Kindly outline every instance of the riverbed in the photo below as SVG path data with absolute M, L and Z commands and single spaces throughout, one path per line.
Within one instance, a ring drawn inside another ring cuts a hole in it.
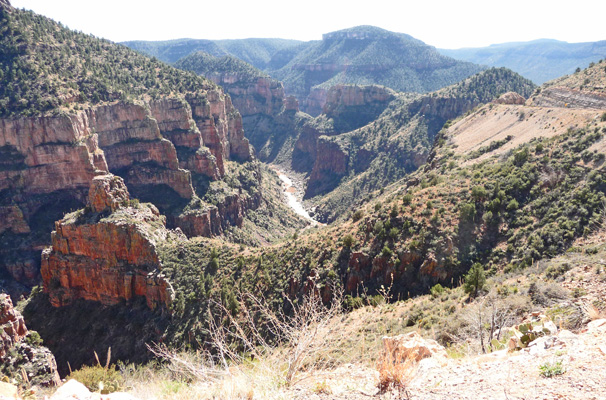
M 310 222 L 311 222 L 313 226 L 320 224 L 312 218 L 308 212 L 304 207 L 302 203 L 297 196 L 297 190 L 294 183 L 290 177 L 284 172 L 274 167 L 274 169 L 281 181 L 284 194 L 286 196 L 288 205 L 292 208 L 295 213 L 301 216 Z

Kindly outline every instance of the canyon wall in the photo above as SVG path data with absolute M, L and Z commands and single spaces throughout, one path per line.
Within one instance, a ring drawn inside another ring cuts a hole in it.
M 203 197 L 206 186 L 197 184 L 223 178 L 226 173 L 225 163 L 231 159 L 243 162 L 253 160 L 252 150 L 243 132 L 241 116 L 221 89 L 214 87 L 201 94 L 191 94 L 183 98 L 166 98 L 158 100 L 119 102 L 51 116 L 0 119 L 0 244 L 0 270 L 6 270 L 14 279 L 31 286 L 37 284 L 39 278 L 40 252 L 48 245 L 53 224 L 66 213 L 84 206 L 90 184 L 94 177 L 110 172 L 123 177 L 128 188 L 135 197 L 152 202 L 162 211 L 176 213 L 197 196 Z M 224 215 L 219 212 L 214 218 L 214 224 L 224 225 Z M 221 231 L 220 227 L 206 230 L 196 230 L 196 234 Z M 240 207 L 247 207 L 247 201 L 240 201 Z M 179 223 L 179 218 L 171 218 L 170 222 Z M 225 204 L 226 210 L 234 206 Z

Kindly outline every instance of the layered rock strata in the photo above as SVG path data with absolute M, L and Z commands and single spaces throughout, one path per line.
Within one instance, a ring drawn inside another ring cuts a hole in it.
M 14 279 L 33 286 L 38 282 L 40 253 L 49 243 L 49 234 L 54 224 L 65 212 L 84 207 L 89 186 L 94 177 L 110 172 L 123 177 L 130 191 L 143 200 L 152 202 L 163 211 L 186 205 L 196 194 L 201 197 L 205 193 L 196 193 L 195 182 L 202 181 L 206 182 L 224 178 L 226 160 L 248 161 L 252 159 L 251 149 L 242 129 L 242 119 L 231 103 L 229 96 L 224 95 L 219 88 L 211 88 L 205 94 L 190 95 L 185 98 L 168 98 L 143 102 L 124 102 L 93 107 L 86 110 L 52 116 L 0 119 L 0 241 L 3 245 L 0 251 L 0 268 L 6 269 Z M 215 223 L 223 224 L 223 214 L 218 214 Z
M 4 294 L 0 294 L 0 360 L 3 360 L 8 354 L 11 347 L 22 340 L 28 332 L 23 318 L 19 312 L 14 309 L 10 296 Z
M 110 174 L 96 177 L 92 180 L 87 208 L 67 215 L 55 225 L 55 230 L 52 234 L 52 247 L 45 249 L 42 255 L 42 266 L 41 270 L 45 291 L 49 296 L 51 304 L 56 307 L 67 305 L 78 299 L 93 300 L 109 306 L 139 296 L 145 297 L 148 307 L 152 309 L 170 304 L 173 289 L 161 272 L 161 266 L 156 245 L 174 234 L 165 228 L 165 219 L 152 204 L 131 203 L 127 189 L 122 178 Z
M 606 94 L 599 92 L 572 89 L 565 87 L 554 86 L 543 89 L 539 95 L 533 97 L 530 105 L 546 107 L 572 108 L 593 109 L 606 109 Z

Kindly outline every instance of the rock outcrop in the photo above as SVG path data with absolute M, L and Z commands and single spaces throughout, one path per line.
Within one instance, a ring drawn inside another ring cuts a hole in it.
M 395 91 L 382 86 L 370 85 L 365 86 L 353 85 L 335 85 L 326 93 L 326 101 L 322 108 L 322 113 L 331 118 L 337 118 L 341 117 L 348 120 L 353 119 L 357 122 L 356 128 L 364 125 L 373 120 L 384 110 L 388 103 L 395 99 Z
M 21 371 L 25 371 L 31 384 L 40 384 L 46 386 L 60 385 L 60 380 L 55 359 L 48 349 L 35 342 L 40 338 L 35 332 L 29 332 L 19 311 L 14 309 L 10 296 L 0 293 L 0 373 L 22 382 L 24 378 Z M 26 340 L 29 335 L 36 335 L 37 339 Z
M 128 192 L 122 178 L 111 175 L 94 177 L 91 186 L 88 204 L 86 208 L 67 215 L 55 225 L 56 229 L 52 234 L 52 246 L 43 252 L 41 270 L 45 291 L 49 296 L 52 305 L 56 307 L 67 305 L 77 299 L 94 300 L 110 306 L 137 296 L 145 297 L 148 307 L 152 309 L 170 304 L 173 289 L 162 273 L 156 245 L 173 234 L 165 228 L 165 219 L 152 204 L 130 204 Z
M 9 349 L 24 338 L 28 332 L 23 318 L 19 312 L 14 309 L 10 296 L 4 294 L 0 294 L 0 360 L 3 360 L 7 356 Z
M 308 182 L 305 196 L 310 197 L 327 192 L 337 186 L 340 180 L 348 172 L 349 154 L 337 142 L 327 137 L 321 137 L 317 140 L 317 156 L 311 173 Z
M 395 99 L 395 92 L 385 87 L 373 85 L 364 86 L 352 85 L 335 85 L 327 91 L 323 89 L 315 89 L 312 93 L 322 93 L 321 115 L 308 122 L 301 128 L 299 136 L 295 144 L 295 150 L 293 156 L 297 169 L 304 169 L 311 170 L 312 166 L 317 170 L 324 168 L 315 164 L 318 154 L 318 138 L 323 135 L 332 136 L 360 128 L 377 118 L 385 109 L 391 101 Z
M 303 109 L 309 114 L 313 116 L 317 116 L 321 114 L 327 99 L 327 89 L 321 88 L 311 88 L 310 92 L 303 102 Z
M 493 103 L 498 104 L 521 105 L 525 104 L 526 99 L 522 96 L 517 93 L 513 92 L 507 92 L 502 95 L 498 98 L 493 101 Z

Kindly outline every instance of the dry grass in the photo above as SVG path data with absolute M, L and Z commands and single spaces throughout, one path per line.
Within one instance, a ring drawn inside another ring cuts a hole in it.
M 599 319 L 606 318 L 606 312 L 605 312 L 601 310 L 593 304 L 586 304 L 582 306 L 583 312 L 590 321 L 598 320 Z
M 412 353 L 404 355 L 400 352 L 385 351 L 377 365 L 377 369 L 379 373 L 379 378 L 378 387 L 381 393 L 391 391 L 395 391 L 406 395 L 406 388 L 417 372 L 417 364 Z

